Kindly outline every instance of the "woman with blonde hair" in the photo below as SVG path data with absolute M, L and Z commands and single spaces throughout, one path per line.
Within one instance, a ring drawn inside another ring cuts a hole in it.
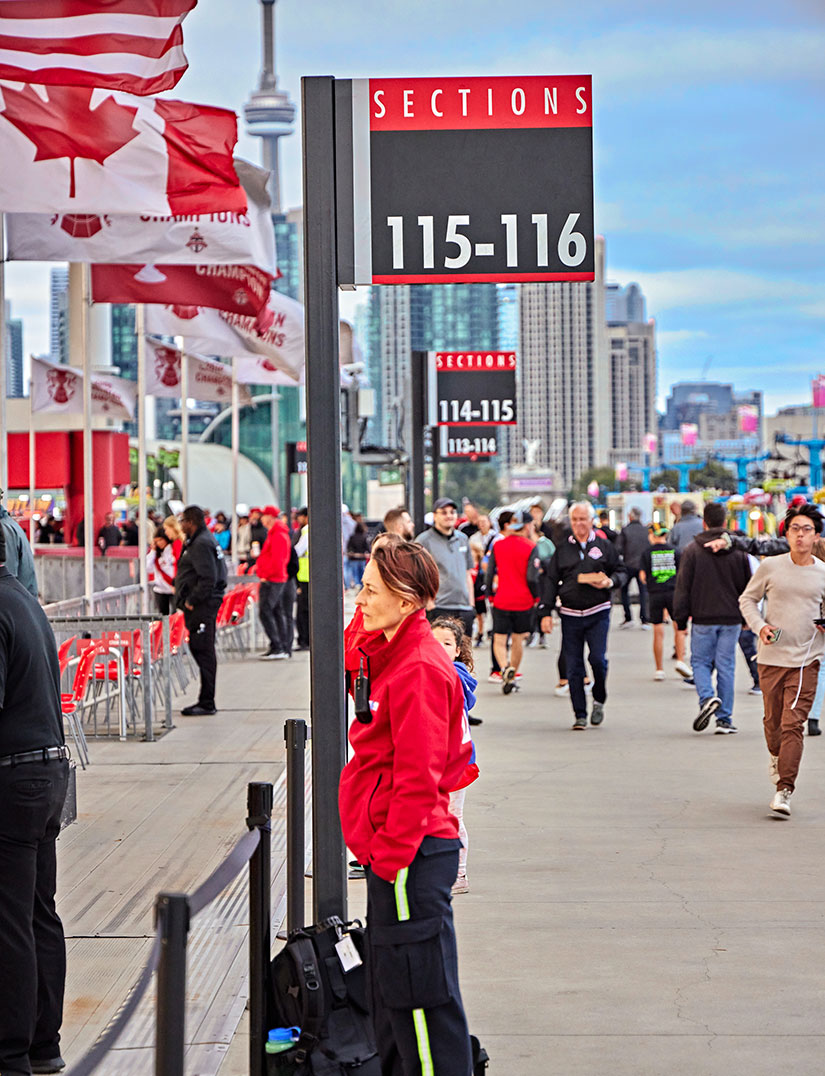
M 185 536 L 179 521 L 175 515 L 170 515 L 165 518 L 162 525 L 162 529 L 171 544 L 174 559 L 175 573 L 177 572 L 177 567 L 183 548 Z

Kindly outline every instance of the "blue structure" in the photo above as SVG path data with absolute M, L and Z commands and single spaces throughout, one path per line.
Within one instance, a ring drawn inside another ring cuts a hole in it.
M 825 440 L 819 439 L 798 440 L 783 434 L 778 434 L 775 439 L 780 443 L 804 447 L 808 450 L 810 474 L 809 478 L 810 486 L 816 489 L 821 488 L 823 472 L 821 457 L 822 450 L 825 445 Z

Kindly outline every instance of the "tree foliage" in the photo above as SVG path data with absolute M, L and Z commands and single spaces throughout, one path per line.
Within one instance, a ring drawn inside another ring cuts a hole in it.
M 464 496 L 481 509 L 489 510 L 499 504 L 501 499 L 498 476 L 496 470 L 492 465 L 468 460 L 450 462 L 442 462 L 440 466 L 441 487 L 439 495 L 452 498 L 460 505 Z
M 715 489 L 734 492 L 737 488 L 737 480 L 732 471 L 723 464 L 715 460 L 708 460 L 705 464 L 689 472 L 689 485 L 695 489 Z

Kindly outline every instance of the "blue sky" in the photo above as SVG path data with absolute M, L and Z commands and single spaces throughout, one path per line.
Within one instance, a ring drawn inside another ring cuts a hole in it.
M 607 238 L 608 279 L 641 284 L 659 329 L 660 398 L 673 380 L 697 378 L 707 363 L 710 378 L 765 391 L 768 408 L 809 400 L 811 376 L 825 369 L 825 8 L 819 0 L 786 0 L 785 4 L 694 1 L 691 5 L 607 0 L 563 4 L 536 0 L 434 2 L 279 0 L 277 7 L 277 64 L 280 84 L 299 105 L 301 75 L 374 76 L 484 74 L 593 74 L 596 229 Z M 256 0 L 201 0 L 184 25 L 190 68 L 175 93 L 182 98 L 240 109 L 258 80 L 260 12 Z M 48 350 L 44 267 L 10 266 L 8 295 L 27 321 L 26 350 Z M 286 207 L 301 204 L 300 133 L 282 142 L 283 198 Z M 257 141 L 243 135 L 241 154 L 257 160 Z

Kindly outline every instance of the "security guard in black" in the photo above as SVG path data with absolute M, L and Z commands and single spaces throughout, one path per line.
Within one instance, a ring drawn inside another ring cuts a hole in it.
M 3 957 L 0 961 L 0 1073 L 27 1074 L 33 1071 L 58 1071 L 66 963 L 63 927 L 55 909 L 56 869 L 55 845 L 68 782 L 68 752 L 64 744 L 57 649 L 51 627 L 38 602 L 5 568 L 5 546 L 0 544 L 0 936 L 3 940 Z

